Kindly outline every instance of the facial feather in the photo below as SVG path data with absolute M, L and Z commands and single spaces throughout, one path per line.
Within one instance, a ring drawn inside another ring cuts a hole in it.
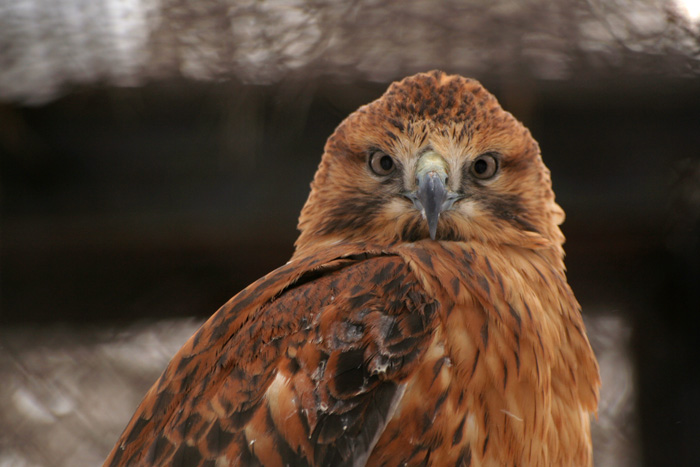
M 387 246 L 429 238 L 428 225 L 423 215 L 405 194 L 417 188 L 416 169 L 419 158 L 429 150 L 444 158 L 447 172 L 446 188 L 460 198 L 448 209 L 440 213 L 435 239 L 446 241 L 478 241 L 517 245 L 546 244 L 560 250 L 563 237 L 558 227 L 563 219 L 562 211 L 555 202 L 548 171 L 542 161 L 537 144 L 525 127 L 499 105 L 495 97 L 474 80 L 435 71 L 413 76 L 393 84 L 381 98 L 359 109 L 345 120 L 328 140 L 320 167 L 311 186 L 311 193 L 299 220 L 300 236 L 296 243 L 297 253 L 344 241 L 365 241 Z M 474 160 L 485 154 L 493 155 L 498 165 L 496 174 L 488 180 L 479 179 L 473 172 Z M 391 156 L 396 168 L 390 175 L 379 176 L 372 172 L 368 160 L 375 151 Z

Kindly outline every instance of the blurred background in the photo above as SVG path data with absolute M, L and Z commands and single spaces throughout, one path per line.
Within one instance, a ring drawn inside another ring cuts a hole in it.
M 570 282 L 582 305 L 591 339 L 600 360 L 603 385 L 598 419 L 593 426 L 597 466 L 697 465 L 700 455 L 700 101 L 700 4 L 692 0 L 358 1 L 322 0 L 0 0 L 0 466 L 85 466 L 101 464 L 145 392 L 175 352 L 204 319 L 244 286 L 287 261 L 292 252 L 297 220 L 326 139 L 341 120 L 359 106 L 378 97 L 392 80 L 436 68 L 477 78 L 535 135 L 552 174 L 557 199 L 568 213 L 564 229 Z

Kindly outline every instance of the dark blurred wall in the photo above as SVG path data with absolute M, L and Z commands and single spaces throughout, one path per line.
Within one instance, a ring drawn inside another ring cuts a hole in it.
M 339 122 L 355 108 L 379 96 L 388 83 L 342 83 L 319 78 L 262 86 L 167 81 L 138 88 L 83 88 L 43 107 L 0 105 L 0 322 L 4 324 L 79 321 L 106 323 L 176 316 L 207 316 L 243 287 L 286 261 L 292 252 L 297 218 L 327 138 Z M 633 322 L 643 456 L 647 465 L 690 465 L 700 457 L 700 372 L 696 369 L 698 325 L 700 182 L 700 84 L 697 79 L 675 79 L 660 83 L 630 83 L 621 78 L 602 85 L 575 81 L 501 81 L 487 78 L 483 83 L 502 100 L 502 104 L 530 127 L 552 172 L 557 199 L 566 211 L 567 263 L 572 286 L 588 314 L 604 308 Z

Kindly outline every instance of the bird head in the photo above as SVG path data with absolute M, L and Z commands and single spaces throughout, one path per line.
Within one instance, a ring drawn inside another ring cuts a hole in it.
M 475 80 L 433 71 L 412 76 L 392 84 L 381 98 L 360 108 L 341 123 L 327 142 L 320 166 L 311 185 L 311 192 L 299 219 L 300 235 L 296 243 L 297 253 L 343 242 L 363 242 L 381 246 L 420 241 L 476 241 L 523 246 L 553 246 L 560 251 L 563 238 L 558 226 L 563 220 L 563 211 L 554 201 L 549 172 L 542 161 L 538 145 L 526 128 L 509 113 L 502 109 L 496 99 Z

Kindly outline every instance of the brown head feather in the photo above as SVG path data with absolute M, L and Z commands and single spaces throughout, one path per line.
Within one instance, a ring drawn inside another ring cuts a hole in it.
M 474 240 L 513 245 L 553 247 L 560 254 L 563 237 L 558 227 L 563 220 L 563 212 L 555 202 L 548 170 L 542 162 L 538 146 L 528 130 L 509 113 L 502 109 L 496 99 L 475 80 L 433 71 L 412 76 L 391 85 L 383 96 L 350 115 L 328 140 L 320 166 L 311 185 L 311 193 L 299 219 L 300 236 L 296 243 L 297 254 L 344 241 L 367 241 L 386 246 L 428 238 L 428 225 L 402 192 L 415 188 L 415 168 L 419 156 L 430 148 L 443 156 L 449 165 L 449 188 L 465 196 L 448 211 L 441 214 L 436 240 Z M 475 158 L 486 153 L 497 154 L 500 170 L 492 180 L 480 181 L 470 175 L 469 166 Z M 369 169 L 368 158 L 376 150 L 394 157 L 397 169 L 390 177 L 378 177 Z

